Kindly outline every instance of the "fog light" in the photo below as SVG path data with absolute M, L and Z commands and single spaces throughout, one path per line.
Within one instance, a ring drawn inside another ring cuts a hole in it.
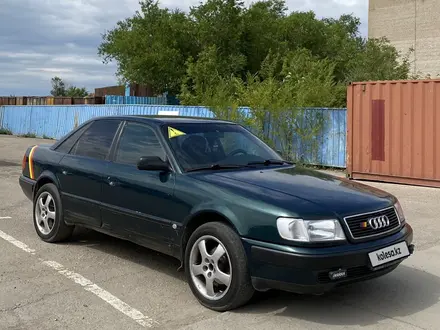
M 336 280 L 347 277 L 347 270 L 345 269 L 340 269 L 336 271 L 329 272 L 329 276 L 331 280 Z

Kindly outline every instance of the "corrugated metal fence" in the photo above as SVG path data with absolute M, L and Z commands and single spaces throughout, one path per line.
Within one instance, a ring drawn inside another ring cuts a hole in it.
M 198 106 L 145 105 L 144 105 L 71 105 L 67 106 L 0 106 L 0 127 L 8 129 L 15 135 L 32 134 L 41 137 L 45 136 L 58 139 L 66 134 L 76 126 L 94 117 L 101 116 L 128 115 L 172 115 L 215 118 L 215 114 L 206 107 Z M 267 122 L 264 123 L 263 135 L 272 139 L 277 146 L 289 145 L 290 153 L 294 158 L 302 159 L 305 163 L 345 168 L 346 142 L 346 109 L 305 109 L 301 119 L 287 128 L 292 131 L 284 137 L 273 133 L 280 131 L 280 126 L 268 117 Z M 323 124 L 317 131 L 310 133 L 310 127 L 319 116 Z M 243 108 L 247 116 L 251 116 L 249 109 Z
M 131 104 L 136 105 L 134 104 L 151 105 L 167 105 L 168 103 L 167 97 L 164 96 L 160 97 L 145 97 L 129 96 L 107 95 L 105 97 L 105 103 L 108 104 Z
M 58 139 L 65 135 L 76 126 L 94 117 L 101 116 L 130 115 L 156 115 L 165 114 L 185 116 L 210 117 L 214 117 L 214 114 L 204 107 L 163 106 L 157 105 L 153 106 L 131 105 L 74 105 L 70 106 L 4 106 L 3 127 L 11 130 L 13 134 L 18 135 L 30 133 L 40 136 L 46 136 Z
M 109 95 L 105 95 L 105 104 L 133 104 L 156 105 L 179 105 L 179 101 L 176 97 L 172 96 L 165 96 L 149 97 L 129 96 Z
M 5 108 L 4 106 L 0 106 L 0 128 L 1 128 L 5 127 L 3 125 L 3 120 Z

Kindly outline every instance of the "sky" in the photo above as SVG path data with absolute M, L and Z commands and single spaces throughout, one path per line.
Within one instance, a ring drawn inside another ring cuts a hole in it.
M 117 22 L 133 15 L 139 7 L 138 0 L 1 0 L 2 4 L 0 12 L 0 96 L 45 96 L 50 94 L 52 77 L 59 76 L 67 83 L 79 87 L 86 87 L 91 93 L 96 88 L 117 84 L 115 64 L 103 64 L 96 51 L 106 30 L 111 30 Z M 342 14 L 354 14 L 362 20 L 361 33 L 367 36 L 368 0 L 286 0 L 289 11 L 300 11 L 313 10 L 318 17 L 338 17 Z M 160 5 L 172 8 L 179 8 L 186 11 L 191 7 L 198 4 L 199 0 L 161 0 Z

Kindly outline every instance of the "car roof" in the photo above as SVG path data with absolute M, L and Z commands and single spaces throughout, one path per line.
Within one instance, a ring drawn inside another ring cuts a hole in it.
M 141 121 L 158 124 L 172 124 L 183 123 L 206 124 L 213 123 L 220 124 L 218 123 L 225 124 L 236 124 L 236 123 L 229 121 L 214 118 L 198 117 L 173 116 L 163 116 L 141 115 L 125 115 L 123 116 L 105 116 L 94 118 L 91 120 L 111 119 L 132 120 Z

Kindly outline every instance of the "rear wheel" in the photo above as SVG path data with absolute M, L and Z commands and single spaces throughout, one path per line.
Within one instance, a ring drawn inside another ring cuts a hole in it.
M 251 298 L 254 292 L 252 285 L 248 268 L 246 255 L 239 237 L 231 227 L 219 222 L 211 222 L 203 225 L 196 229 L 190 238 L 186 248 L 185 256 L 186 274 L 191 290 L 201 304 L 210 309 L 221 312 L 234 309 L 247 303 Z
M 63 218 L 63 212 L 60 195 L 56 186 L 51 183 L 49 183 L 42 186 L 37 192 L 34 200 L 33 211 L 34 226 L 37 233 L 42 240 L 48 242 L 56 242 L 68 239 L 71 235 L 75 227 L 66 225 Z

